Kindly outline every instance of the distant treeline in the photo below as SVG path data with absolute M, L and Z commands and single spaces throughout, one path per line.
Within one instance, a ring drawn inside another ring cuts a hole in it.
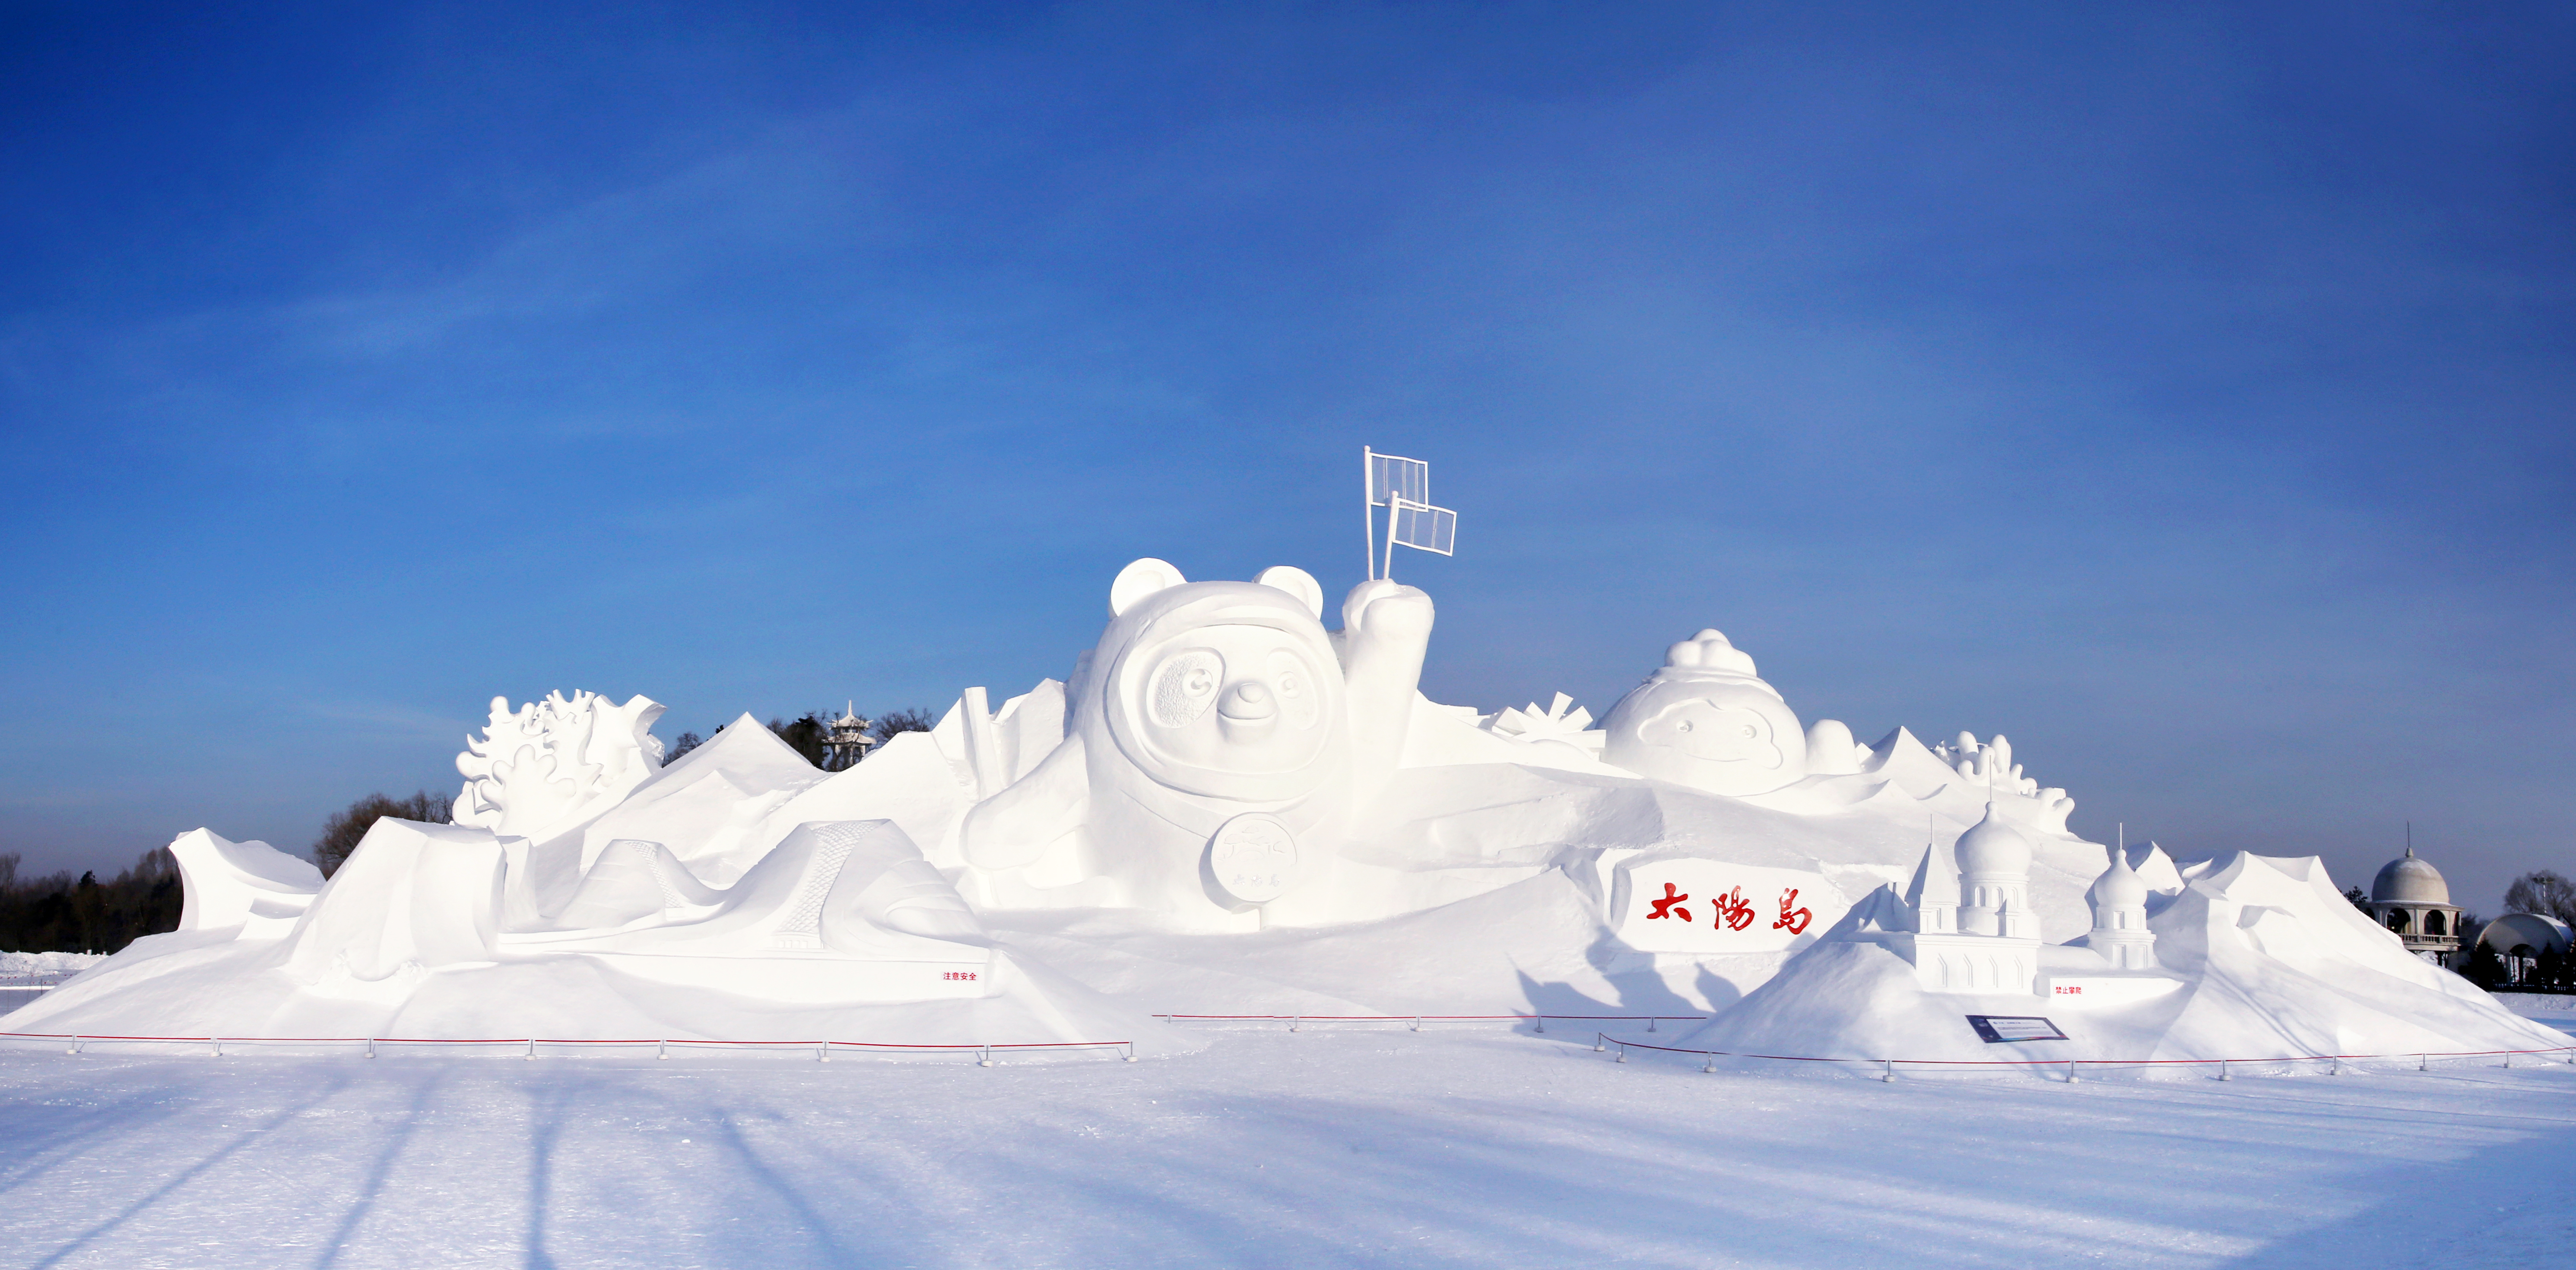
M 168 849 L 162 848 L 146 852 L 133 866 L 102 882 L 92 871 L 75 876 L 68 870 L 41 876 L 20 878 L 21 855 L 14 853 L 0 854 L 0 950 L 114 953 L 140 936 L 175 931 L 181 918 L 184 900 L 180 874 Z

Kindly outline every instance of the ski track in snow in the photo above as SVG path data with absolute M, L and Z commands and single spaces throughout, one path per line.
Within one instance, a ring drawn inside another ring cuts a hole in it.
M 0 1267 L 421 1266 L 2335 1266 L 2429 1253 L 2463 1265 L 2550 1264 L 2576 1244 L 2576 1068 L 2472 1066 L 2293 1077 L 1877 1080 L 1822 1073 L 1707 1074 L 1675 1061 L 1612 1062 L 1581 1036 L 1471 1029 L 1227 1029 L 1204 1052 L 1135 1063 L 800 1062 L 774 1058 L 510 1058 L 0 1053 Z

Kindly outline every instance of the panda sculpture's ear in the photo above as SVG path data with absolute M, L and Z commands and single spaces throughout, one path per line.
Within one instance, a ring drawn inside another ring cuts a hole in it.
M 1323 609 L 1324 594 L 1318 581 L 1304 570 L 1291 566 L 1272 566 L 1261 573 L 1254 579 L 1257 583 L 1281 590 L 1297 598 L 1311 615 L 1320 620 Z
M 1185 578 L 1175 566 L 1156 558 L 1142 558 L 1131 563 L 1121 570 L 1113 582 L 1110 597 L 1110 609 L 1113 617 L 1120 615 L 1148 596 L 1186 582 Z

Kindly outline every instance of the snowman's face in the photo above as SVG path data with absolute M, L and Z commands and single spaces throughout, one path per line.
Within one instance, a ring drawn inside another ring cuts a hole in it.
M 1161 782 L 1196 792 L 1246 798 L 1285 797 L 1300 792 L 1297 779 L 1323 760 L 1339 726 L 1342 686 L 1337 665 L 1319 627 L 1307 633 L 1253 618 L 1186 628 L 1132 649 L 1120 662 L 1109 687 L 1112 725 L 1121 747 L 1143 772 Z
M 1735 704 L 1691 696 L 1667 704 L 1640 725 L 1639 738 L 1649 745 L 1667 747 L 1703 761 L 1727 764 L 1745 764 L 1766 770 L 1780 767 L 1783 757 L 1771 721 L 1760 712 Z

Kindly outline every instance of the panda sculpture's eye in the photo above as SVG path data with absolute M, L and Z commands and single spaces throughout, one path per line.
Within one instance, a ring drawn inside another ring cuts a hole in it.
M 1287 718 L 1295 727 L 1304 728 L 1314 726 L 1320 706 L 1313 674 L 1306 660 L 1287 650 L 1278 650 L 1270 654 L 1268 664 L 1270 682 L 1284 709 Z
M 1148 695 L 1149 710 L 1155 722 L 1165 727 L 1182 727 L 1199 719 L 1216 700 L 1223 677 L 1224 663 L 1213 650 L 1192 649 L 1167 658 L 1154 677 Z

